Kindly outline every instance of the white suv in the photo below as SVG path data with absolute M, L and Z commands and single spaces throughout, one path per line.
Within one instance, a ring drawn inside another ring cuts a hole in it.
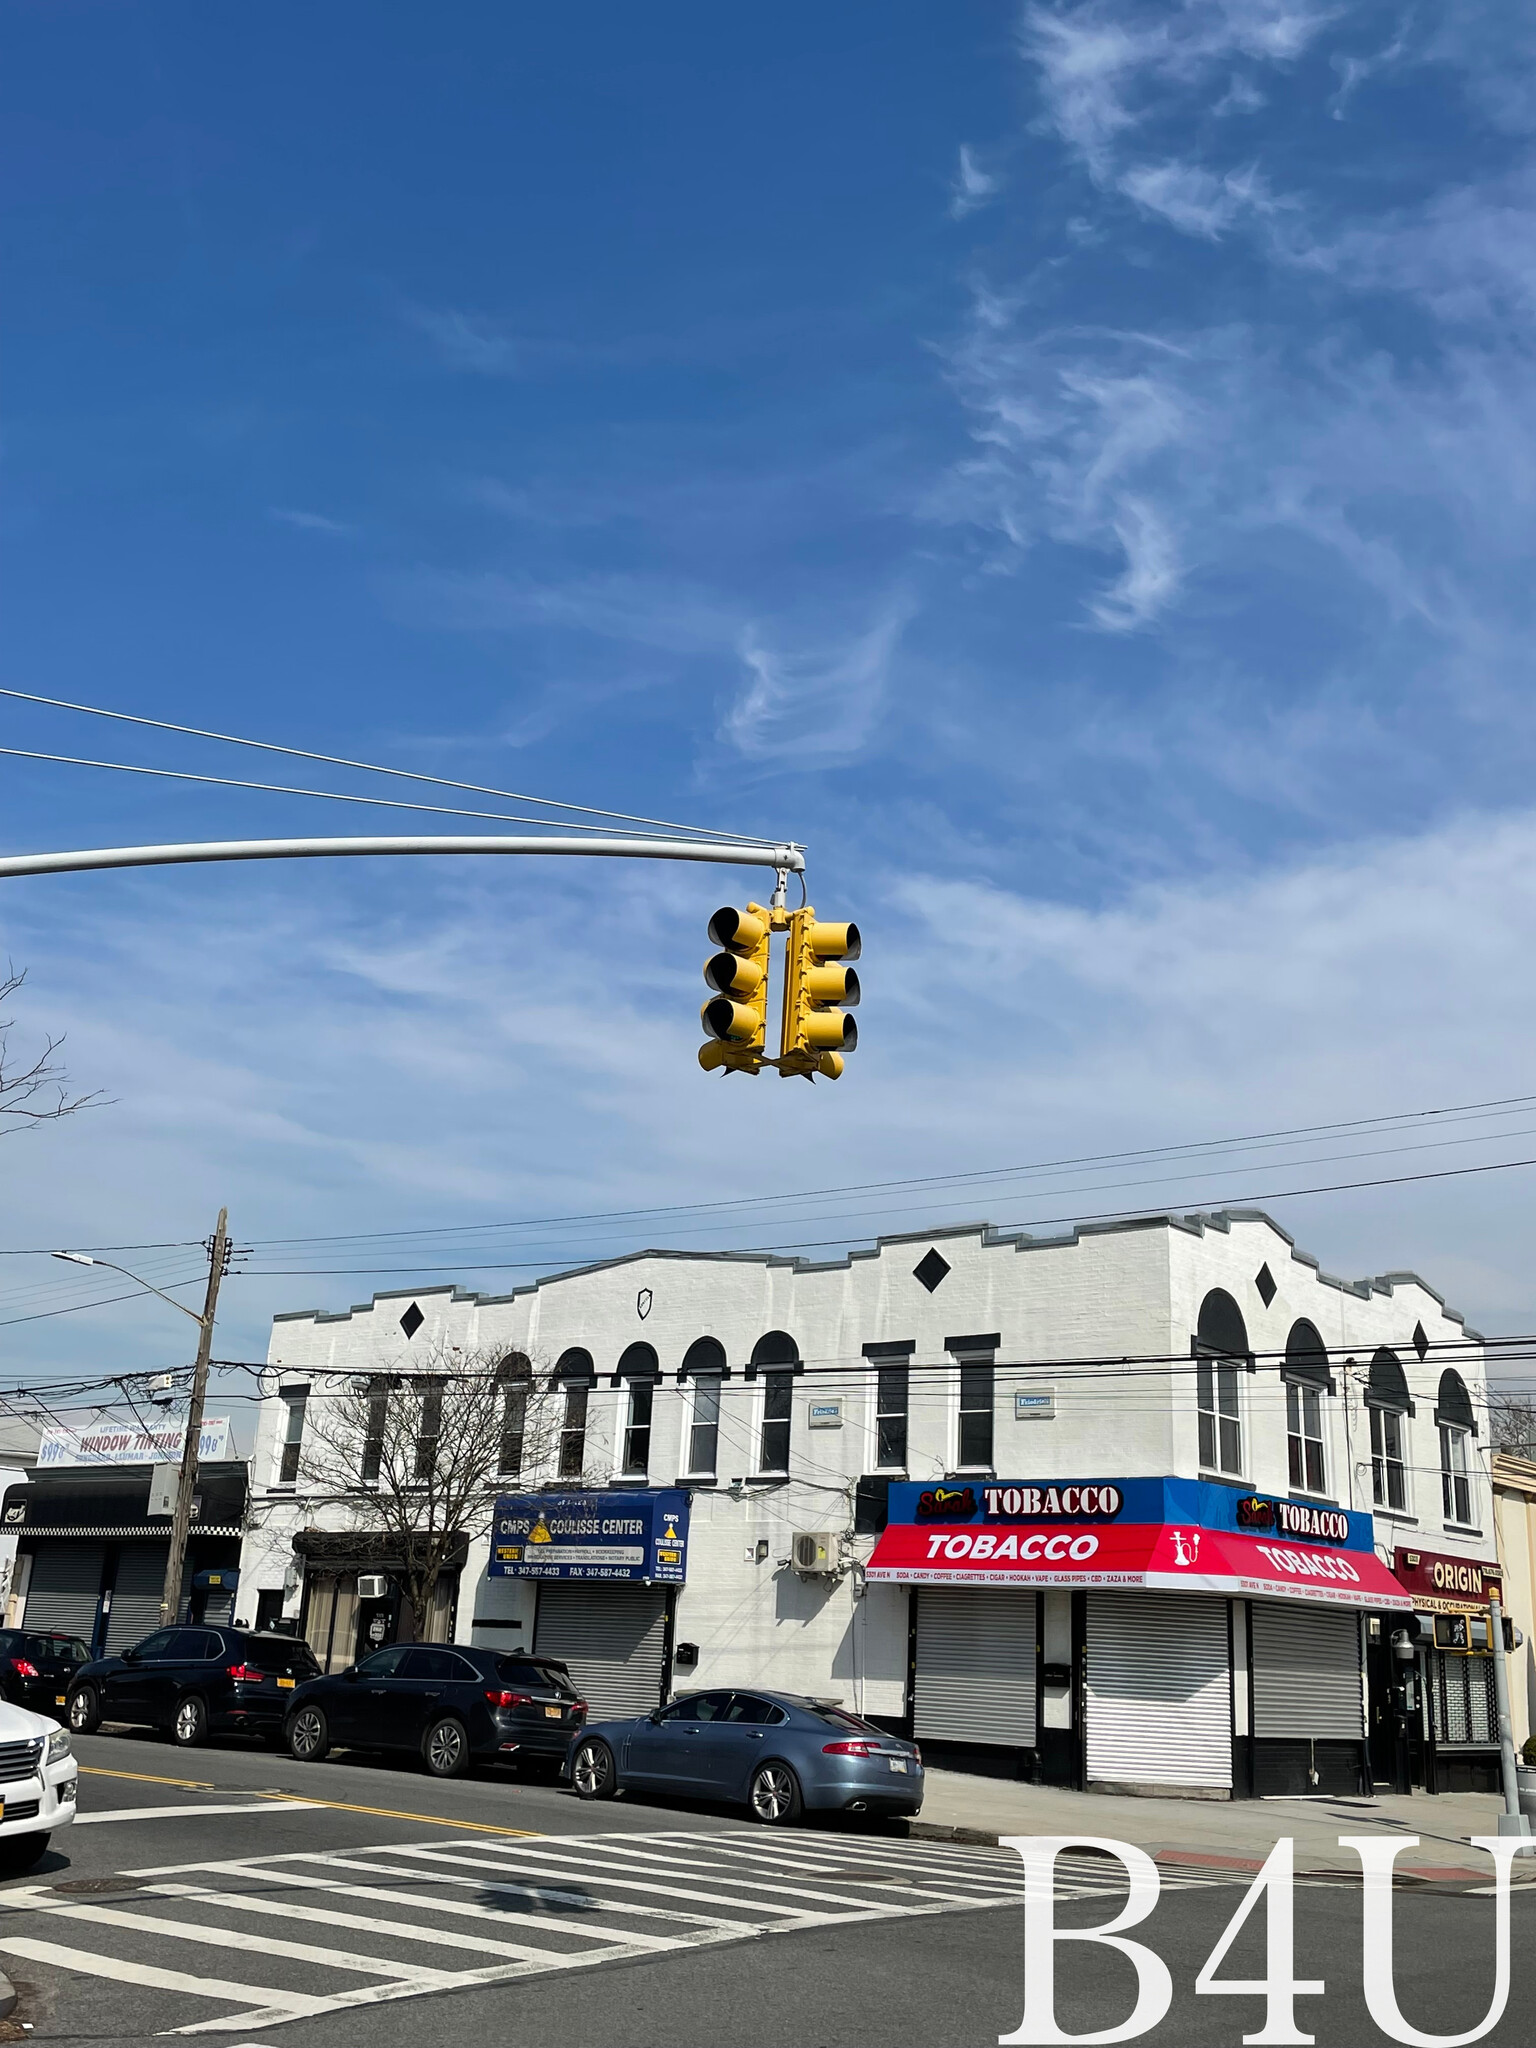
M 32 1868 L 46 1850 L 52 1830 L 73 1821 L 76 1811 L 78 1769 L 69 1734 L 52 1719 L 0 1700 L 0 1877 L 16 1875 Z

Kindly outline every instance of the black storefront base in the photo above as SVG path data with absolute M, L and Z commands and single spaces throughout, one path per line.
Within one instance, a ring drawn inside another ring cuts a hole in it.
M 1250 1746 L 1253 1797 L 1291 1797 L 1311 1795 L 1353 1796 L 1369 1795 L 1372 1786 L 1365 1743 L 1340 1739 L 1303 1739 L 1253 1738 Z
M 1502 1788 L 1501 1758 L 1498 1750 L 1478 1749 L 1457 1750 L 1436 1744 L 1431 1765 L 1432 1790 L 1437 1793 L 1477 1792 L 1498 1794 Z

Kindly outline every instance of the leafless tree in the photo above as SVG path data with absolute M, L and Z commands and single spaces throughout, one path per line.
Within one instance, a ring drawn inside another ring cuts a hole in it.
M 497 1495 L 553 1466 L 564 1419 L 564 1398 L 523 1354 L 438 1346 L 409 1366 L 318 1379 L 309 1396 L 298 1476 L 304 1489 L 342 1510 L 352 1531 L 372 1533 L 399 1564 L 400 1585 L 417 1638 L 426 1635 L 439 1576 L 456 1564 L 466 1542 L 489 1531 Z
M 1494 1451 L 1502 1451 L 1527 1460 L 1536 1461 L 1536 1398 L 1528 1394 L 1509 1393 L 1490 1387 L 1488 1394 L 1488 1415 L 1491 1446 Z
M 67 1073 L 57 1057 L 64 1039 L 49 1036 L 40 1052 L 35 1054 L 28 1065 L 11 1059 L 10 1034 L 14 1019 L 0 1014 L 0 1136 L 17 1133 L 45 1122 L 59 1120 L 82 1108 L 100 1105 L 104 1099 L 100 1092 L 70 1097 Z M 0 1004 L 4 1004 L 23 987 L 26 976 L 8 963 L 4 978 L 0 980 Z

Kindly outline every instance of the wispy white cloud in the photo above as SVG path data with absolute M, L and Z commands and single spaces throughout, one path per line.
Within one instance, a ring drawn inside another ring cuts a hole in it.
M 1163 219 L 1182 232 L 1214 241 L 1244 217 L 1274 213 L 1275 204 L 1255 166 L 1218 175 L 1194 163 L 1171 160 L 1162 163 L 1129 166 L 1121 176 L 1121 188 L 1138 207 Z
M 270 507 L 268 515 L 271 519 L 300 531 L 311 532 L 338 537 L 352 536 L 357 531 L 353 525 L 309 510 L 281 507 Z
M 790 758 L 812 749 L 816 762 L 848 758 L 865 748 L 888 690 L 892 658 L 915 607 L 904 595 L 887 602 L 868 629 L 854 636 L 791 650 L 770 646 L 757 627 L 742 634 L 738 651 L 748 679 L 722 721 L 722 738 L 739 753 L 754 759 Z
M 953 218 L 962 218 L 988 203 L 1000 190 L 999 180 L 982 169 L 969 145 L 962 144 L 959 149 L 956 174 L 951 189 L 950 213 Z
M 407 308 L 405 318 L 430 341 L 443 364 L 456 371 L 489 376 L 515 375 L 523 366 L 523 353 L 518 339 L 502 324 L 486 317 L 450 307 L 434 308 L 415 304 Z

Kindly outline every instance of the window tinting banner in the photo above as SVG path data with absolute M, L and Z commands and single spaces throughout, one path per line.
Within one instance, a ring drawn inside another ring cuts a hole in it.
M 627 1491 L 520 1494 L 498 1498 L 488 1570 L 489 1576 L 544 1580 L 627 1581 L 678 1585 L 685 1581 L 690 1497 L 680 1489 Z

